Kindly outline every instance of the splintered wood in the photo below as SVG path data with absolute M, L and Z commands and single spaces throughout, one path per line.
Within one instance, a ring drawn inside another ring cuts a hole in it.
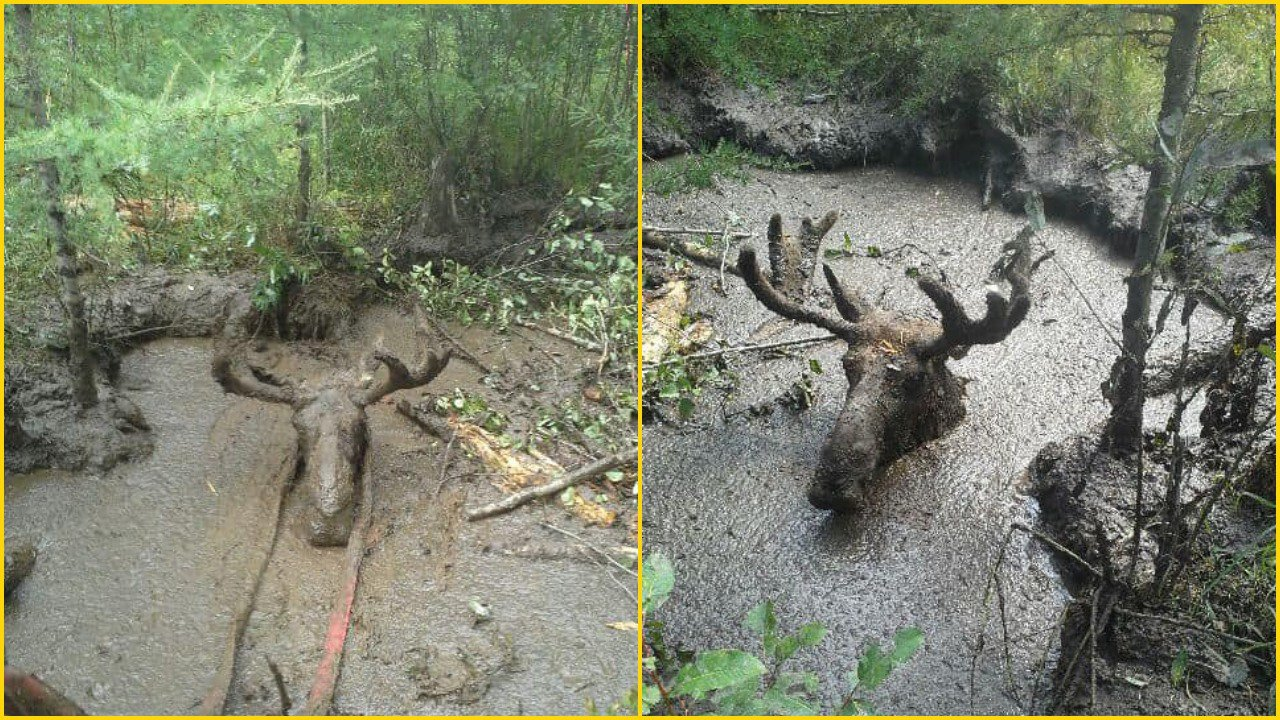
M 693 346 L 707 342 L 713 334 L 711 326 L 701 319 L 682 328 L 682 322 L 689 304 L 688 285 L 683 279 L 667 282 L 658 290 L 645 293 L 643 316 L 643 356 L 646 364 L 657 364 L 670 352 L 682 352 Z
M 513 493 L 523 489 L 545 484 L 564 474 L 566 469 L 550 458 L 534 449 L 516 450 L 505 446 L 498 438 L 477 425 L 451 417 L 447 421 L 457 440 L 475 457 L 496 476 L 495 486 L 508 493 Z M 583 496 L 582 492 L 574 490 L 569 498 L 561 499 L 572 513 L 585 522 L 602 526 L 610 526 L 616 519 L 616 513 Z

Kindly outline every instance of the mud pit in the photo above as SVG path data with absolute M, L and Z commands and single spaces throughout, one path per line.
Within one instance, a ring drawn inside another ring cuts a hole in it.
M 155 453 L 139 463 L 122 465 L 103 475 L 45 472 L 6 478 L 5 516 L 7 536 L 39 538 L 40 558 L 33 573 L 6 603 L 6 661 L 36 673 L 93 713 L 191 713 L 209 690 L 228 642 L 231 616 L 244 603 L 275 530 L 275 506 L 291 475 L 296 444 L 289 409 L 224 394 L 210 376 L 211 340 L 159 340 L 125 357 L 119 388 L 141 407 L 154 429 Z M 455 446 L 446 472 L 440 472 L 445 446 L 394 411 L 395 396 L 420 397 L 422 390 L 399 392 L 368 409 L 371 435 L 364 480 L 373 482 L 373 519 L 332 711 L 353 714 L 491 714 L 583 712 L 588 698 L 605 705 L 624 696 L 634 683 L 635 631 L 606 625 L 635 620 L 634 577 L 609 567 L 575 540 L 542 525 L 551 523 L 604 550 L 634 544 L 627 527 L 634 514 L 629 484 L 608 490 L 621 518 L 610 528 L 586 527 L 557 503 L 535 503 L 492 520 L 467 524 L 461 511 L 501 497 L 488 476 Z M 345 548 L 313 548 L 303 529 L 304 493 L 285 494 L 280 525 L 239 651 L 227 704 L 229 713 L 279 714 L 283 709 L 272 667 L 278 672 L 295 711 L 304 704 L 321 656 L 330 612 L 345 565 Z M 538 405 L 552 406 L 581 392 L 580 367 L 594 367 L 595 358 L 549 337 L 449 329 L 518 392 L 489 391 L 476 368 L 456 360 L 426 390 L 429 394 L 477 393 L 514 420 Z M 389 351 L 414 356 L 413 318 L 408 312 L 384 307 L 365 311 L 355 334 L 335 344 L 269 345 L 263 355 L 277 359 L 275 370 L 296 377 L 314 377 L 345 366 L 381 338 Z M 491 619 L 478 622 L 470 601 L 488 606 Z M 573 468 L 585 460 L 568 454 L 562 463 Z
M 838 341 L 798 349 L 789 356 L 726 355 L 739 380 L 733 394 L 704 393 L 691 420 L 681 426 L 648 422 L 645 437 L 645 551 L 662 550 L 674 560 L 677 577 L 674 597 L 660 612 L 670 644 L 693 650 L 756 646 L 740 622 L 752 605 L 773 598 L 783 625 L 820 620 L 830 629 L 824 644 L 797 656 L 796 665 L 820 673 L 828 705 L 836 704 L 847 672 L 868 640 L 884 644 L 900 626 L 916 626 L 926 634 L 925 648 L 870 697 L 879 712 L 890 714 L 1013 713 L 1035 711 L 1048 693 L 1061 614 L 1068 596 L 1049 558 L 1036 541 L 1015 532 L 1001 576 L 1007 609 L 1010 668 L 1006 674 L 998 611 L 982 609 L 986 584 L 1011 521 L 1034 525 L 1035 503 L 1026 496 L 1025 469 L 1043 445 L 1086 430 L 1105 419 L 1108 407 L 1099 390 L 1116 352 L 1080 293 L 1106 322 L 1117 323 L 1124 303 L 1124 264 L 1082 230 L 1053 222 L 1038 237 L 1058 255 L 1035 273 L 1030 316 L 1004 343 L 973 348 L 966 358 L 948 364 L 967 379 L 967 418 L 953 432 L 898 461 L 869 491 L 866 510 L 843 518 L 813 509 L 804 497 L 822 442 L 834 423 L 846 390 Z M 845 231 L 859 253 L 872 244 L 884 252 L 881 258 L 848 257 L 829 260 L 839 278 L 878 306 L 934 318 L 937 312 L 904 271 L 932 263 L 920 250 L 894 249 L 911 242 L 937 260 L 966 306 L 980 313 L 985 277 L 1003 245 L 1026 221 L 1001 211 L 980 212 L 977 189 L 957 182 L 874 168 L 858 171 L 792 174 L 755 170 L 745 187 L 728 180 L 712 191 L 645 199 L 647 224 L 722 229 L 730 219 L 755 236 L 744 242 L 762 250 L 768 214 L 779 211 L 792 228 L 798 216 L 842 213 L 823 248 L 840 249 Z M 737 278 L 727 277 L 727 298 L 711 289 L 717 273 L 695 266 L 690 311 L 708 319 L 726 345 L 814 337 L 819 331 L 781 321 L 760 305 Z M 796 414 L 776 403 L 808 367 L 811 357 L 826 371 L 813 377 L 814 407 Z M 1201 310 L 1192 318 L 1194 335 L 1225 339 L 1228 328 L 1219 317 Z M 1174 358 L 1176 333 L 1165 331 L 1152 351 L 1152 365 Z M 1149 403 L 1149 423 L 1167 416 L 1165 402 Z M 763 417 L 748 411 L 763 402 L 774 410 Z M 973 665 L 979 637 L 985 631 L 985 647 Z M 658 268 L 651 254 L 645 271 Z

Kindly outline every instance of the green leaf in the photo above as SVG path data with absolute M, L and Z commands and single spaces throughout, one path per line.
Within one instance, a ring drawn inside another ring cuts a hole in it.
M 866 253 L 867 257 L 872 258 L 878 258 L 882 256 L 882 250 L 877 246 L 873 245 L 869 245 L 866 249 Z
M 796 634 L 798 638 L 801 647 L 816 647 L 825 637 L 827 630 L 821 622 L 811 622 L 801 627 Z
M 1266 343 L 1261 343 L 1256 348 L 1259 353 L 1270 360 L 1274 363 L 1276 362 L 1276 355 L 1274 346 Z
M 820 715 L 820 710 L 816 703 L 803 697 L 787 693 L 776 686 L 766 691 L 763 697 L 765 708 L 765 714 L 780 715 Z
M 849 671 L 844 675 L 847 683 L 848 691 L 852 693 L 860 689 L 860 678 L 857 668 Z
M 819 375 L 823 373 L 823 370 L 819 361 L 815 358 L 811 358 L 809 361 L 809 365 L 810 371 L 816 375 Z
M 640 698 L 641 715 L 645 715 L 649 713 L 651 707 L 658 704 L 661 700 L 661 693 L 658 686 L 646 683 L 643 687 Z
M 750 610 L 744 620 L 744 626 L 761 638 L 770 638 L 776 634 L 777 621 L 772 601 L 764 601 Z
M 1187 677 L 1187 672 L 1189 661 L 1189 656 L 1186 649 L 1180 649 L 1176 655 L 1173 661 L 1171 669 L 1171 679 L 1172 683 L 1175 687 L 1181 685 Z
M 868 692 L 873 691 L 887 679 L 893 667 L 892 659 L 881 650 L 879 646 L 873 643 L 866 648 L 857 666 L 857 670 L 860 689 Z
M 713 691 L 750 684 L 754 685 L 766 672 L 764 664 L 755 656 L 741 650 L 716 650 L 698 654 L 693 662 L 682 667 L 674 679 L 671 694 L 679 696 L 686 695 L 696 700 Z
M 692 399 L 687 397 L 681 397 L 677 405 L 677 409 L 681 418 L 686 420 L 693 416 L 694 409 L 694 403 Z
M 903 663 L 914 655 L 922 645 L 924 638 L 922 631 L 914 627 L 900 629 L 894 636 L 894 648 L 890 656 L 891 660 L 895 665 Z
M 655 611 L 666 602 L 674 588 L 675 574 L 673 565 L 665 555 L 656 552 L 648 555 L 642 565 L 642 605 L 645 613 Z
M 784 672 L 779 674 L 774 686 L 788 691 L 795 687 L 799 686 L 809 693 L 813 693 L 817 691 L 821 681 L 815 672 Z

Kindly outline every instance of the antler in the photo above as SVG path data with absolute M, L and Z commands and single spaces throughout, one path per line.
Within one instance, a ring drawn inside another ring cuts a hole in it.
M 781 215 L 776 213 L 770 218 L 767 235 L 771 268 L 771 282 L 782 294 L 796 301 L 803 301 L 808 281 L 813 272 L 821 240 L 839 218 L 837 211 L 829 211 L 816 225 L 808 216 L 802 219 L 801 233 L 799 238 L 783 235 Z
M 1004 246 L 1004 251 L 1013 251 L 996 269 L 995 276 L 1008 282 L 1010 286 L 1010 295 L 1006 298 L 993 287 L 988 288 L 985 317 L 973 321 L 945 283 L 923 275 L 918 281 L 918 286 L 931 300 L 941 313 L 942 334 L 919 350 L 920 356 L 926 359 L 936 357 L 978 344 L 996 344 L 1003 340 L 1025 319 L 1030 307 L 1030 276 L 1039 263 L 1032 264 L 1030 257 L 1030 240 L 1036 231 L 1028 224 L 1015 239 Z
M 857 293 L 844 289 L 829 266 L 823 265 L 824 274 L 833 294 L 839 318 L 803 305 L 804 281 L 812 267 L 820 241 L 839 216 L 833 211 L 829 213 L 815 226 L 809 218 L 803 219 L 801 242 L 797 247 L 794 239 L 782 236 L 780 214 L 772 215 L 769 227 L 769 252 L 773 280 L 767 279 L 760 266 L 754 250 L 745 247 L 740 253 L 737 266 L 747 285 L 765 307 L 783 317 L 825 328 L 848 342 L 856 342 L 860 335 L 857 323 L 870 307 Z
M 263 369 L 250 366 L 246 363 L 235 363 L 229 352 L 220 352 L 214 358 L 212 364 L 212 376 L 228 392 L 268 402 L 297 406 L 305 401 L 302 390 L 293 382 Z
M 357 404 L 364 406 L 375 402 L 391 392 L 422 386 L 430 382 L 445 368 L 451 357 L 451 350 L 447 349 L 442 353 L 428 352 L 425 360 L 413 369 L 408 368 L 400 359 L 380 348 L 373 352 L 374 359 L 386 366 L 388 372 L 385 379 L 377 383 L 356 397 Z

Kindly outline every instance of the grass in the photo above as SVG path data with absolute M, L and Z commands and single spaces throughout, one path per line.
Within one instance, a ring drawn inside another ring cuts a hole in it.
M 645 193 L 664 197 L 685 192 L 713 188 L 719 180 L 726 180 L 744 184 L 750 179 L 749 168 L 756 168 L 788 171 L 800 168 L 800 164 L 781 159 L 760 155 L 727 140 L 720 140 L 714 147 L 661 162 L 648 164 L 645 174 Z

